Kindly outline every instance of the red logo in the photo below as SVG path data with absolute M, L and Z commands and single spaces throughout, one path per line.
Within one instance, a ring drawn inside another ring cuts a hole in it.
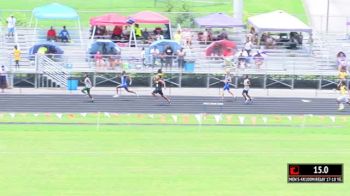
M 289 169 L 289 174 L 292 175 L 299 175 L 300 173 L 300 167 L 298 166 L 290 166 Z

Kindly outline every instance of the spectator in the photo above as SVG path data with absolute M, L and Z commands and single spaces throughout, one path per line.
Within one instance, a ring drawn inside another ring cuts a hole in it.
M 142 33 L 142 36 L 146 43 L 150 38 L 150 36 L 148 30 L 147 32 L 147 28 L 146 27 Z
M 4 93 L 4 89 L 7 88 L 7 81 L 6 70 L 4 65 L 2 65 L 0 71 L 0 84 L 1 92 Z
M 124 40 L 128 40 L 130 35 L 130 31 L 128 27 L 129 26 L 124 26 L 124 28 L 122 32 L 122 36 Z
M 8 31 L 8 37 L 14 36 L 16 23 L 16 18 L 12 15 L 8 18 L 7 19 L 6 23 L 7 21 Z
M 14 47 L 13 55 L 14 54 L 15 65 L 15 69 L 19 69 L 19 63 L 21 56 L 21 52 L 18 48 L 16 44 Z
M 238 68 L 246 68 L 247 66 L 247 58 L 248 56 L 245 50 L 243 50 L 239 53 L 238 60 Z
M 142 47 L 141 52 L 141 57 L 142 65 L 145 66 L 146 66 L 145 59 L 145 49 L 146 48 Z
M 346 56 L 344 52 L 341 51 L 337 53 L 337 61 L 338 71 L 340 71 L 343 67 L 347 68 L 347 61 Z
M 339 73 L 338 75 L 339 79 L 339 83 L 344 82 L 345 82 L 348 75 L 348 74 L 345 68 L 342 68 Z
M 264 58 L 260 52 L 261 51 L 257 51 L 257 52 L 253 57 L 255 64 L 257 69 L 260 69 L 264 62 Z
M 139 26 L 139 24 L 135 24 L 134 29 L 136 38 L 140 39 L 142 36 L 142 30 Z
M 159 59 L 160 52 L 159 50 L 156 46 L 154 47 L 150 50 L 150 52 L 152 59 L 152 66 L 154 67 L 156 65 L 156 61 L 158 57 Z
M 268 49 L 273 49 L 276 43 L 274 39 L 272 38 L 270 34 L 267 34 L 265 42 L 265 47 Z
M 160 27 L 156 27 L 153 32 L 155 36 L 156 35 L 163 35 L 163 31 Z
M 249 40 L 253 43 L 256 43 L 257 41 L 257 35 L 254 27 L 251 27 L 249 33 L 247 35 L 247 40 Z
M 252 49 L 253 45 L 252 41 L 248 39 L 245 44 L 244 46 L 244 50 L 247 52 L 248 56 L 251 56 L 250 53 Z
M 42 46 L 38 49 L 37 53 L 41 55 L 43 55 L 47 54 L 48 50 L 48 48 L 44 46 Z
M 177 30 L 174 36 L 174 40 L 180 44 L 181 44 L 182 36 L 181 30 Z
M 163 38 L 165 37 L 161 34 L 158 34 L 157 33 L 156 38 L 157 41 L 165 39 Z
M 63 29 L 60 31 L 59 36 L 60 40 L 61 38 L 61 42 L 69 42 L 70 38 L 70 35 L 67 29 L 66 30 L 66 26 L 63 26 Z
M 177 55 L 178 59 L 177 58 L 178 64 L 178 68 L 181 69 L 184 67 L 184 60 L 186 53 L 184 50 L 183 46 L 182 48 L 179 48 L 181 49 L 177 51 Z
M 225 28 L 223 28 L 221 34 L 217 37 L 222 38 L 218 40 L 224 39 L 228 39 L 228 34 Z
M 102 54 L 99 52 L 101 51 L 97 51 L 94 57 L 95 61 L 95 65 L 97 69 L 98 69 L 104 66 L 104 62 Z
M 52 26 L 51 26 L 47 33 L 47 41 L 56 41 L 56 35 L 57 37 L 56 32 Z
M 174 55 L 174 52 L 171 46 L 167 46 L 165 49 L 164 54 L 165 52 L 165 66 L 167 69 L 168 65 L 170 67 L 172 67 Z
M 121 26 L 115 26 L 113 30 L 111 38 L 112 40 L 121 39 L 123 30 Z

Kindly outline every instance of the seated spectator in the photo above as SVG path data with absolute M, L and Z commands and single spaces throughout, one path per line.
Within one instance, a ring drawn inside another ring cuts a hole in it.
M 147 28 L 145 28 L 143 32 L 142 30 L 142 36 L 144 40 L 149 40 L 150 36 L 149 31 L 148 33 Z
M 47 41 L 56 41 L 56 35 L 57 37 L 56 32 L 55 30 L 54 30 L 52 26 L 51 26 L 47 33 Z
M 157 33 L 156 38 L 157 41 L 165 39 L 163 38 L 165 37 L 161 34 L 158 34 Z
M 257 69 L 260 69 L 264 62 L 264 58 L 260 52 L 261 51 L 257 51 L 257 52 L 253 57 L 255 64 Z
M 257 34 L 254 27 L 251 27 L 249 33 L 247 35 L 247 40 L 250 40 L 251 42 L 256 44 L 257 42 Z
M 244 50 L 247 52 L 248 56 L 251 56 L 250 53 L 253 47 L 253 44 L 251 40 L 247 40 L 244 46 Z
M 154 34 L 155 35 L 159 35 L 157 34 L 163 35 L 163 31 L 160 27 L 156 27 L 153 32 Z
M 139 26 L 139 24 L 135 24 L 134 29 L 136 38 L 139 39 L 142 37 L 142 30 Z
M 218 37 L 219 38 L 220 37 L 222 39 L 228 39 L 228 34 L 225 28 L 223 28 L 222 31 Z
M 121 39 L 122 35 L 122 33 L 123 31 L 121 26 L 115 26 L 113 30 L 111 38 L 112 40 Z
M 238 60 L 238 68 L 245 68 L 247 67 L 248 57 L 248 56 L 245 50 L 243 50 L 239 53 Z
M 70 38 L 70 35 L 67 29 L 66 30 L 66 26 L 63 26 L 63 29 L 60 31 L 59 36 L 60 40 L 61 38 L 61 42 L 69 42 Z
M 41 55 L 44 55 L 48 53 L 48 48 L 44 46 L 42 46 L 38 49 L 37 53 Z
M 95 32 L 96 38 L 98 38 L 103 39 L 105 34 L 106 34 L 107 31 L 105 26 L 97 26 L 96 29 L 96 34 Z
M 268 49 L 273 49 L 276 43 L 274 39 L 272 38 L 270 34 L 267 34 L 265 42 L 265 47 Z
M 124 26 L 124 28 L 122 32 L 122 38 L 126 40 L 128 40 L 130 35 L 130 31 L 128 27 L 129 26 Z
M 95 61 L 96 68 L 98 69 L 104 66 L 104 62 L 102 54 L 101 55 L 100 51 L 97 51 L 97 52 L 94 57 Z

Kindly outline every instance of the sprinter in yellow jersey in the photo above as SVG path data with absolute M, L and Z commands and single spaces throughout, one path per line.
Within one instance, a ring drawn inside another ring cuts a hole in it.
M 349 98 L 348 90 L 346 86 L 344 81 L 342 81 L 339 85 L 340 94 L 342 94 L 337 98 L 337 102 L 339 106 L 338 110 L 344 110 L 344 103 L 345 103 L 350 105 Z

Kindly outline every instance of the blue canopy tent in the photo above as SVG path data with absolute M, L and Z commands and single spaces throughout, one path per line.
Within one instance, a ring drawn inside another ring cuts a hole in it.
M 149 47 L 150 49 L 156 47 L 157 47 L 158 51 L 162 53 L 168 45 L 169 46 L 173 49 L 173 51 L 177 52 L 176 51 L 180 49 L 181 49 L 181 47 L 178 42 L 173 40 L 169 40 L 163 39 L 164 40 L 159 40 L 152 43 Z
M 35 22 L 34 31 L 36 32 L 37 27 L 39 19 L 40 20 L 76 20 L 77 22 L 77 26 L 79 30 L 79 34 L 81 43 L 82 43 L 82 34 L 81 29 L 80 18 L 78 14 L 73 8 L 63 5 L 56 3 L 53 3 L 39 7 L 33 9 L 31 18 L 30 22 L 30 26 L 31 26 L 34 18 L 35 18 Z
M 90 57 L 90 58 L 94 58 L 93 57 L 99 50 L 102 55 L 119 55 L 121 54 L 121 50 L 119 46 L 110 40 L 95 40 L 90 46 L 87 52 Z

